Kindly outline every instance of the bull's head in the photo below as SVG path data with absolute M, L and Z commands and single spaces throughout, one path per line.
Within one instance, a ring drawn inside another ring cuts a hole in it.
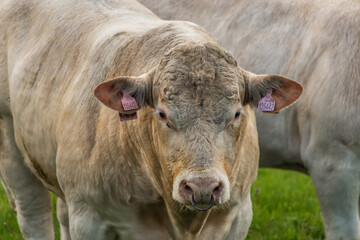
M 244 189 L 248 192 L 256 174 L 258 157 L 257 134 L 255 129 L 250 127 L 255 125 L 255 121 L 251 107 L 258 105 L 259 100 L 270 91 L 276 103 L 275 109 L 269 111 L 275 113 L 294 102 L 301 95 L 302 87 L 294 81 L 277 75 L 256 75 L 239 68 L 233 57 L 217 45 L 212 43 L 202 44 L 182 44 L 167 52 L 157 67 L 140 77 L 120 77 L 100 84 L 95 91 L 96 97 L 107 106 L 125 114 L 129 114 L 135 111 L 125 111 L 121 102 L 124 91 L 130 94 L 136 101 L 140 108 L 147 106 L 153 109 L 152 139 L 155 147 L 155 152 L 164 175 L 163 184 L 168 186 L 173 199 L 184 206 L 194 209 L 205 210 L 213 205 L 220 205 L 229 201 L 234 191 L 242 185 L 241 181 L 248 182 Z M 236 190 L 238 196 L 240 190 Z

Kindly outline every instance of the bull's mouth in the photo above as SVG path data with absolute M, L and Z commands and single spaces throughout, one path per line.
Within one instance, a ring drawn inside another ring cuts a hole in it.
M 211 196 L 210 202 L 207 206 L 205 205 L 205 207 L 204 207 L 197 205 L 194 199 L 194 193 L 191 198 L 191 203 L 193 207 L 197 210 L 202 211 L 206 211 L 212 207 L 214 203 L 214 197 L 212 193 Z M 203 205 L 204 205 L 204 204 L 200 204 Z

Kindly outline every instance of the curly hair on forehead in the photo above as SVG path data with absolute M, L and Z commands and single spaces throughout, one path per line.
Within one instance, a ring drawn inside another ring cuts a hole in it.
M 237 66 L 237 63 L 233 56 L 226 51 L 219 45 L 213 42 L 199 43 L 195 42 L 186 43 L 180 44 L 166 52 L 162 61 L 166 62 L 168 60 L 172 58 L 181 58 L 184 64 L 191 64 L 205 60 L 212 62 L 216 64 L 218 60 L 225 60 L 229 64 Z
M 173 48 L 166 53 L 160 63 L 156 74 L 154 83 L 163 85 L 163 96 L 166 99 L 170 100 L 175 95 L 179 93 L 178 89 L 173 87 L 169 88 L 162 84 L 171 83 L 171 85 L 180 85 L 177 87 L 181 88 L 185 87 L 189 89 L 194 89 L 193 94 L 196 96 L 202 96 L 210 86 L 215 84 L 220 86 L 224 85 L 224 82 L 234 82 L 235 79 L 240 79 L 241 77 L 238 70 L 236 61 L 233 57 L 217 44 L 208 42 L 204 43 L 200 43 L 190 42 L 192 43 L 180 44 Z

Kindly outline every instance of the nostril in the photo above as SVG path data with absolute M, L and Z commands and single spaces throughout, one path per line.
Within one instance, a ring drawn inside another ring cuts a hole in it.
M 217 196 L 221 195 L 221 194 L 223 187 L 222 183 L 218 183 L 220 184 L 214 188 L 212 192 L 213 195 Z
M 189 185 L 187 181 L 182 181 L 182 183 L 180 185 L 180 191 L 184 192 L 183 193 L 183 194 L 188 195 L 192 195 L 193 193 L 193 188 L 192 188 L 190 183 Z
M 186 184 L 184 184 L 184 188 L 188 191 L 191 191 L 192 193 L 192 191 L 191 187 Z
M 179 189 L 179 193 L 181 197 L 185 202 L 186 203 L 190 203 L 191 199 L 191 196 L 195 194 L 192 185 L 186 181 L 182 181 L 180 184 Z

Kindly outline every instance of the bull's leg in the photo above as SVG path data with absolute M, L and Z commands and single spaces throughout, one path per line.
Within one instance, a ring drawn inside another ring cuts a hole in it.
M 98 214 L 84 203 L 80 203 L 68 203 L 69 219 L 70 231 L 70 235 L 72 240 L 84 240 L 82 239 L 91 240 L 106 240 L 106 233 L 107 227 Z
M 319 199 L 320 207 L 322 212 L 325 227 L 326 237 L 329 240 L 360 240 L 359 204 L 360 172 L 359 159 L 357 159 L 356 154 L 350 150 L 341 147 L 330 151 L 315 154 L 312 162 L 309 166 L 310 173 Z
M 12 194 L 14 202 L 16 206 L 17 217 L 19 225 L 25 239 L 30 240 L 42 240 L 40 239 L 49 240 L 54 239 L 53 224 L 52 222 L 51 201 L 49 192 L 45 189 L 41 182 L 34 176 L 26 165 L 25 165 L 23 157 L 15 143 L 13 123 L 11 118 L 0 118 L 1 141 L 0 150 L 0 170 L 4 182 Z
M 66 202 L 60 198 L 58 198 L 57 201 L 57 217 L 59 221 L 60 225 L 60 232 L 61 240 L 71 240 L 69 228 L 69 221 L 68 210 Z
M 57 204 L 57 210 L 58 218 L 61 224 L 61 240 L 69 240 L 86 239 L 93 240 L 120 240 L 120 238 L 116 232 L 111 228 L 110 228 L 102 221 L 100 219 L 96 213 L 84 206 L 80 206 L 77 203 L 76 206 L 70 207 L 71 211 L 69 215 L 69 208 L 65 202 L 59 198 Z

